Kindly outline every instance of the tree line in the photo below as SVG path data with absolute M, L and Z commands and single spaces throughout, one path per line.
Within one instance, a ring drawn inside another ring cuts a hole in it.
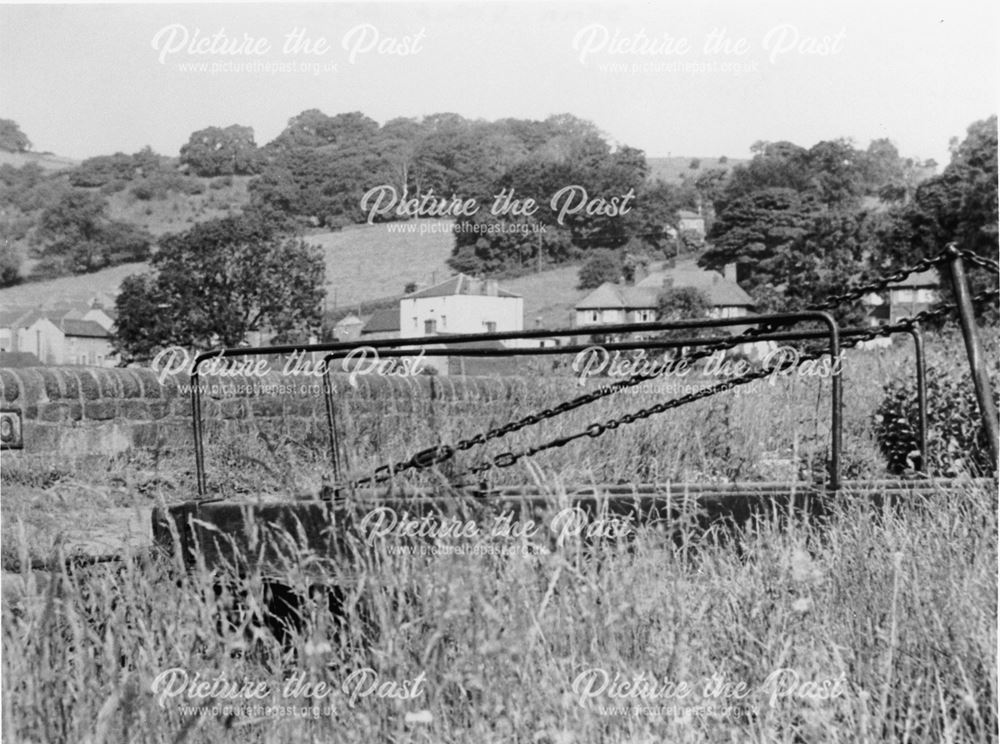
M 256 329 L 286 340 L 319 332 L 323 261 L 301 238 L 304 228 L 364 222 L 360 197 L 374 184 L 389 184 L 403 193 L 456 194 L 486 203 L 502 191 L 543 202 L 570 183 L 602 197 L 634 192 L 634 208 L 621 215 L 576 213 L 561 221 L 547 208 L 529 216 L 482 213 L 459 220 L 459 228 L 493 220 L 511 228 L 531 223 L 535 230 L 457 230 L 451 265 L 455 270 L 501 276 L 592 258 L 586 281 L 629 280 L 642 262 L 690 251 L 704 268 L 717 269 L 735 262 L 740 280 L 762 312 L 809 307 L 850 282 L 860 281 L 937 252 L 950 240 L 988 257 L 997 251 L 997 117 L 971 124 L 965 138 L 951 143 L 951 161 L 940 175 L 927 177 L 935 164 L 903 159 L 889 140 L 876 140 L 863 150 L 846 140 L 824 141 L 807 148 L 788 142 L 756 142 L 751 160 L 730 169 L 692 169 L 680 184 L 649 180 L 645 153 L 626 146 L 612 146 L 593 124 L 566 114 L 541 120 L 472 121 L 454 114 L 390 121 L 381 126 L 358 112 L 329 116 L 313 109 L 292 118 L 278 138 L 257 148 L 250 127 L 210 128 L 193 133 L 175 163 L 148 150 L 89 159 L 67 174 L 52 176 L 34 165 L 0 167 L 0 204 L 17 218 L 3 222 L 5 251 L 13 234 L 30 232 L 39 269 L 50 274 L 87 272 L 118 262 L 152 259 L 152 274 L 127 279 L 120 296 L 118 346 L 125 360 L 146 358 L 165 343 L 237 342 Z M 200 179 L 252 175 L 245 213 L 207 222 L 155 242 L 145 231 L 109 218 L 106 196 L 124 187 L 153 199 L 158 191 L 199 189 Z M 680 209 L 700 209 L 708 225 L 707 244 L 673 229 Z M 31 147 L 15 128 L 6 127 L 9 149 Z M 977 290 L 996 279 L 972 270 Z M 8 265 L 0 255 L 0 275 L 8 282 Z M 240 270 L 242 264 L 262 267 L 259 271 Z

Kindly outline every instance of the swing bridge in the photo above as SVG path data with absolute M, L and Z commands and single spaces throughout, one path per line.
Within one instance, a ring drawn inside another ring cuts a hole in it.
M 462 472 L 441 475 L 441 468 L 454 465 L 459 455 L 575 411 L 657 378 L 662 370 L 643 371 L 468 437 L 419 449 L 412 456 L 352 475 L 330 366 L 363 345 L 354 343 L 227 348 L 204 353 L 195 358 L 190 378 L 197 497 L 185 503 L 153 510 L 153 538 L 158 547 L 181 552 L 187 564 L 242 566 L 248 550 L 264 565 L 278 561 L 291 536 L 294 550 L 308 550 L 329 558 L 342 556 L 346 537 L 356 529 L 359 515 L 381 506 L 416 515 L 466 518 L 488 514 L 533 515 L 552 505 L 552 494 L 535 484 L 490 485 L 495 475 L 539 454 L 577 442 L 615 436 L 614 431 L 775 374 L 775 368 L 759 366 L 696 391 L 598 421 L 567 434 L 482 458 Z M 449 356 L 488 358 L 576 354 L 592 346 L 574 344 L 531 347 L 486 345 L 482 342 L 537 341 L 594 335 L 617 338 L 640 333 L 641 337 L 602 344 L 607 351 L 672 351 L 692 364 L 752 342 L 799 343 L 798 353 L 779 362 L 781 373 L 826 359 L 830 372 L 830 440 L 825 477 L 814 481 L 707 483 L 625 483 L 566 486 L 564 501 L 592 516 L 614 514 L 637 522 L 669 522 L 679 509 L 693 506 L 705 515 L 740 520 L 755 512 L 795 507 L 819 514 L 842 493 L 855 493 L 883 500 L 967 489 L 971 485 L 992 483 L 992 478 L 936 478 L 923 475 L 920 463 L 927 463 L 927 391 L 922 328 L 958 314 L 992 463 L 997 463 L 997 413 L 974 320 L 974 306 L 996 301 L 1000 293 L 995 287 L 971 297 L 965 271 L 966 262 L 997 275 L 997 263 L 951 245 L 943 253 L 830 297 L 820 305 L 805 311 L 729 318 L 613 325 L 447 337 L 448 348 L 440 348 L 441 336 L 365 341 L 382 359 Z M 333 481 L 307 500 L 230 500 L 210 492 L 206 475 L 205 438 L 199 367 L 209 360 L 280 356 L 303 352 L 324 355 L 323 395 Z M 913 342 L 918 414 L 916 433 L 919 455 L 915 477 L 878 480 L 844 480 L 842 476 L 844 390 L 839 361 L 844 350 L 901 333 Z M 938 305 L 890 325 L 840 328 L 832 311 L 900 282 L 911 274 L 939 267 L 950 273 L 955 302 Z M 260 542 L 260 529 L 285 538 Z M 731 325 L 747 328 L 737 335 L 723 333 Z M 416 478 L 420 474 L 436 474 L 438 478 Z

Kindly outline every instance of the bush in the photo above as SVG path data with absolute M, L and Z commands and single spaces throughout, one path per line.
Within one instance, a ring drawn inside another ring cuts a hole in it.
M 171 192 L 191 195 L 204 193 L 205 189 L 204 184 L 197 178 L 187 177 L 177 171 L 159 171 L 137 180 L 131 189 L 131 193 L 136 199 L 144 201 L 165 199 Z
M 874 429 L 876 440 L 891 473 L 899 475 L 909 470 L 924 470 L 929 475 L 950 477 L 962 474 L 980 475 L 992 471 L 988 444 L 970 375 L 967 371 L 930 366 L 927 370 L 927 454 L 919 451 L 918 431 L 919 421 L 916 384 L 912 378 L 892 380 L 884 386 L 884 395 L 874 414 Z M 994 369 L 990 375 L 994 401 L 1000 401 L 997 392 L 998 375 Z
M 623 269 L 621 256 L 614 251 L 607 249 L 596 249 L 581 268 L 578 275 L 578 289 L 590 289 L 598 287 L 606 282 L 617 283 L 621 278 Z
M 127 181 L 119 179 L 115 179 L 104 184 L 99 188 L 100 193 L 107 196 L 124 190 L 127 186 Z

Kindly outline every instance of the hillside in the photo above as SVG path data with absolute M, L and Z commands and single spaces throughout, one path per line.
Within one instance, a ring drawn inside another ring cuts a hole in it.
M 148 199 L 137 198 L 132 185 L 108 196 L 108 217 L 144 228 L 155 237 L 170 233 L 183 232 L 197 223 L 225 216 L 242 209 L 249 204 L 248 186 L 251 176 L 231 176 L 215 178 L 191 179 L 202 187 L 201 193 L 187 193 L 171 190 Z
M 65 170 L 79 165 L 78 161 L 50 153 L 20 152 L 12 152 L 0 149 L 0 166 L 9 165 L 15 168 L 20 168 L 29 164 L 36 164 L 44 170 L 51 171 Z
M 307 236 L 306 240 L 322 248 L 326 259 L 327 275 L 327 301 L 329 309 L 362 301 L 401 293 L 408 282 L 428 283 L 445 278 L 451 273 L 444 263 L 452 250 L 452 234 L 446 231 L 430 232 L 436 221 L 422 221 L 414 227 L 427 226 L 427 234 L 390 232 L 388 225 L 358 226 L 335 232 L 319 233 Z M 64 300 L 83 301 L 99 293 L 115 295 L 121 282 L 128 275 L 149 270 L 147 263 L 128 263 L 88 274 L 27 283 L 0 290 L 0 307 L 33 306 Z
M 708 170 L 720 168 L 728 171 L 737 165 L 748 162 L 747 159 L 728 158 L 725 163 L 720 162 L 719 158 L 713 157 L 701 157 L 685 156 L 683 157 L 647 157 L 649 172 L 648 179 L 653 180 L 660 179 L 670 183 L 679 183 L 686 177 L 695 177 L 699 174 Z M 694 159 L 699 161 L 697 170 L 689 167 Z

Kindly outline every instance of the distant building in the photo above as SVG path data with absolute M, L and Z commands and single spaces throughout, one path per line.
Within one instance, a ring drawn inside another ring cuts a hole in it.
M 891 284 L 887 288 L 889 299 L 889 323 L 893 324 L 906 317 L 910 317 L 928 309 L 939 300 L 941 282 L 937 270 L 931 269 L 926 271 L 912 274 L 897 284 Z
M 359 336 L 361 340 L 399 339 L 400 333 L 400 315 L 399 306 L 379 310 L 372 314 L 360 330 Z
M 496 280 L 473 278 L 463 274 L 458 274 L 438 284 L 404 296 L 399 303 L 399 337 L 406 338 L 434 335 L 478 334 L 523 331 L 523 299 L 518 295 L 499 288 Z
M 911 317 L 930 308 L 940 299 L 940 276 L 936 270 L 932 269 L 926 271 L 912 274 L 900 282 L 888 286 L 884 293 L 872 293 L 862 298 L 862 302 L 868 309 L 867 317 L 869 326 L 894 325 L 904 318 Z M 860 344 L 862 348 L 888 347 L 892 344 L 892 337 L 880 337 Z
M 609 282 L 605 282 L 583 298 L 575 306 L 575 325 L 580 326 L 651 322 L 656 320 L 658 301 L 660 290 L 652 287 L 624 286 Z
M 624 323 L 651 323 L 657 320 L 659 298 L 664 289 L 672 287 L 698 289 L 706 298 L 709 304 L 708 317 L 718 319 L 738 318 L 749 315 L 753 308 L 753 300 L 735 281 L 717 272 L 697 269 L 670 269 L 653 272 L 635 286 L 624 286 L 606 282 L 579 301 L 575 307 L 575 326 L 606 325 Z M 760 356 L 774 347 L 769 341 L 740 345 L 743 352 Z M 734 325 L 718 329 L 720 334 L 735 334 L 743 332 L 748 326 Z
M 360 337 L 363 328 L 365 324 L 357 315 L 351 313 L 338 321 L 334 326 L 334 334 L 338 342 L 353 341 Z
M 677 214 L 677 222 L 676 227 L 672 224 L 667 224 L 664 228 L 664 232 L 673 239 L 677 238 L 679 234 L 687 231 L 695 233 L 704 240 L 706 234 L 705 219 L 701 213 L 688 210 L 680 210 Z
M 742 317 L 749 314 L 753 307 L 753 300 L 736 282 L 715 271 L 706 271 L 698 269 L 670 269 L 651 273 L 635 286 L 624 286 L 606 282 L 579 301 L 575 306 L 577 326 L 652 322 L 656 320 L 660 294 L 667 288 L 693 288 L 703 292 L 709 304 L 709 317 L 716 318 Z
M 61 365 L 115 366 L 116 359 L 111 343 L 111 329 L 114 323 L 113 313 L 100 305 L 78 304 L 57 304 L 48 308 L 11 309 L 0 312 L 0 352 L 31 354 L 45 365 Z
M 678 229 L 681 231 L 692 231 L 697 233 L 704 238 L 706 233 L 704 217 L 698 212 L 694 212 L 687 210 L 681 210 L 678 214 Z

